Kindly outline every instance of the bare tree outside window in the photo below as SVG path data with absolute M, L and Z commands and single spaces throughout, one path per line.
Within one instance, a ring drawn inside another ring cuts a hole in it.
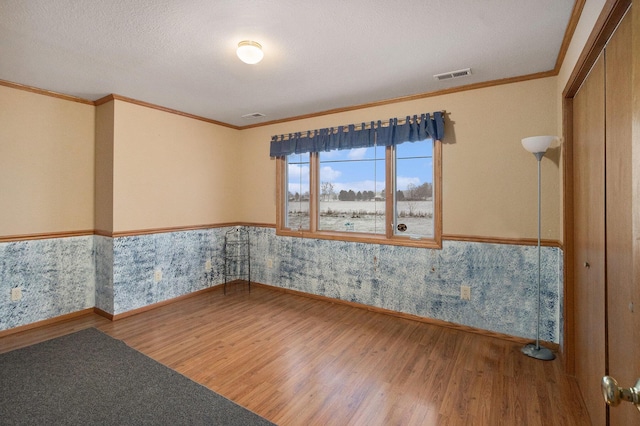
M 324 181 L 326 182 L 321 182 L 321 196 L 323 201 L 329 201 L 334 198 L 334 184 L 330 182 Z

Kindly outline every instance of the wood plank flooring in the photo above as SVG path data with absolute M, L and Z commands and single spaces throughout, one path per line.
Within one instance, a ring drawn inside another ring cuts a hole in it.
M 589 420 L 574 379 L 565 375 L 560 361 L 538 361 L 522 355 L 518 344 L 286 293 L 256 286 L 250 293 L 238 287 L 224 294 L 216 290 L 113 322 L 94 314 L 0 338 L 0 353 L 93 326 L 245 407 L 280 425 L 587 425 Z

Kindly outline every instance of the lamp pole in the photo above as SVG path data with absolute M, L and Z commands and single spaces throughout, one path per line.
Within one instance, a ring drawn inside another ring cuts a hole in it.
M 526 345 L 522 348 L 522 352 L 526 355 L 541 360 L 553 360 L 555 356 L 552 351 L 547 348 L 540 346 L 540 321 L 541 299 L 541 161 L 545 154 L 545 151 L 533 153 L 537 160 L 537 164 L 538 204 L 537 243 L 537 254 L 538 258 L 537 263 L 538 270 L 537 293 L 538 291 L 536 340 L 535 345 L 532 343 Z
M 538 270 L 538 296 L 537 319 L 536 346 L 536 350 L 540 349 L 539 341 L 540 331 L 540 319 L 541 297 L 540 289 L 541 285 L 541 160 L 545 153 L 537 153 L 535 154 L 537 161 L 537 186 L 538 208 L 538 214 L 537 233 L 538 237 L 537 242 Z

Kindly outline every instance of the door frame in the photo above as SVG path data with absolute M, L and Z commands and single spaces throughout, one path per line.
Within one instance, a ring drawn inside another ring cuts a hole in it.
M 562 93 L 562 118 L 564 143 L 562 145 L 563 169 L 563 240 L 564 244 L 563 293 L 563 313 L 564 317 L 563 338 L 561 353 L 566 372 L 571 375 L 575 375 L 575 339 L 574 328 L 575 324 L 574 283 L 573 265 L 574 261 L 574 234 L 573 229 L 574 205 L 573 201 L 574 193 L 573 170 L 573 99 L 601 53 L 631 4 L 633 0 L 607 0 L 582 51 Z

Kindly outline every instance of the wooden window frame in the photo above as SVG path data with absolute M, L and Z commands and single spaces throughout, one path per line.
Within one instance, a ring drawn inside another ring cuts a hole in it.
M 283 236 L 379 244 L 438 249 L 442 249 L 442 142 L 437 140 L 433 142 L 433 215 L 434 233 L 432 238 L 419 238 L 396 235 L 392 229 L 394 206 L 394 196 L 385 198 L 385 234 L 377 234 L 318 230 L 319 159 L 317 153 L 310 153 L 310 171 L 309 230 L 296 230 L 285 227 L 287 214 L 285 201 L 287 196 L 286 168 L 287 164 L 286 157 L 279 157 L 276 161 L 276 235 Z M 394 167 L 391 147 L 387 147 L 385 151 L 385 188 L 394 188 Z

